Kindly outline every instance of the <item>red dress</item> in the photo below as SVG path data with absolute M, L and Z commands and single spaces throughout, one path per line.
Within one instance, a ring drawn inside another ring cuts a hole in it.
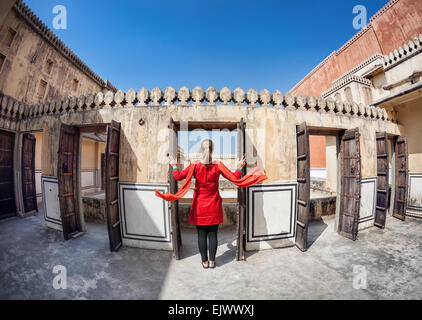
M 223 223 L 223 218 L 222 199 L 219 193 L 219 177 L 221 173 L 226 178 L 215 163 L 209 165 L 205 165 L 201 163 L 196 164 L 192 163 L 188 167 L 181 171 L 177 169 L 173 170 L 173 175 L 176 180 L 181 180 L 185 179 L 191 166 L 195 166 L 194 172 L 193 174 L 196 180 L 192 203 L 189 218 L 189 223 L 196 225 L 213 225 Z M 241 172 L 237 169 L 234 173 L 239 180 L 241 176 Z

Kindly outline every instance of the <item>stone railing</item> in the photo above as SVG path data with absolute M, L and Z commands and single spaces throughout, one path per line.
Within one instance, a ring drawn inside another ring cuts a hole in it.
M 400 47 L 395 50 L 384 56 L 384 69 L 387 70 L 393 67 L 403 61 L 409 58 L 422 51 L 422 34 L 420 34 L 412 40 Z
M 281 111 L 304 111 L 324 113 L 342 116 L 351 116 L 372 119 L 377 119 L 396 122 L 396 116 L 382 108 L 361 104 L 338 101 L 328 98 L 309 96 L 305 96 L 301 94 L 295 95 L 290 93 L 284 94 L 277 90 L 272 93 L 264 88 L 259 93 L 254 89 L 250 89 L 246 92 L 239 87 L 233 91 L 226 87 L 218 91 L 213 87 L 209 87 L 205 92 L 201 87 L 196 87 L 191 91 L 185 86 L 176 91 L 172 86 L 163 91 L 157 87 L 149 91 L 143 88 L 136 92 L 133 88 L 124 93 L 121 89 L 114 93 L 110 91 L 104 94 L 100 92 L 96 95 L 90 94 L 37 104 L 29 107 L 2 101 L 0 114 L 6 114 L 18 119 L 25 118 L 32 118 L 51 115 L 52 116 L 75 112 L 82 112 L 101 109 L 112 109 L 134 107 L 150 107 L 175 105 L 180 106 L 204 106 L 233 105 L 247 107 L 263 107 L 274 108 Z M 8 101 L 9 97 L 3 97 L 3 100 Z
M 17 100 L 5 95 L 0 90 L 0 127 L 3 128 L 13 130 L 17 130 L 19 122 L 26 117 L 28 117 L 31 107 Z

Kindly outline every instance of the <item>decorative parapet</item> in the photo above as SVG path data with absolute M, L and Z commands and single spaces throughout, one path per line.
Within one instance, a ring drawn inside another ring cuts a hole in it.
M 420 34 L 412 40 L 400 47 L 395 50 L 384 56 L 384 70 L 386 71 L 390 69 L 400 63 L 421 52 L 422 50 L 422 34 Z
M 67 98 L 51 102 L 42 103 L 20 109 L 24 114 L 23 118 L 28 119 L 52 115 L 59 115 L 76 112 L 86 112 L 104 109 L 112 110 L 122 108 L 152 108 L 161 106 L 204 107 L 208 106 L 231 105 L 238 107 L 250 107 L 273 108 L 281 112 L 290 111 L 300 111 L 326 113 L 342 116 L 348 116 L 391 121 L 395 122 L 395 117 L 390 115 L 382 108 L 367 105 L 337 101 L 330 98 L 307 96 L 301 94 L 295 95 L 288 93 L 284 96 L 278 89 L 272 93 L 265 89 L 258 92 L 254 89 L 249 89 L 246 93 L 240 87 L 232 91 L 226 87 L 219 91 L 213 87 L 209 87 L 206 91 L 199 87 L 194 88 L 191 92 L 187 87 L 182 87 L 177 91 L 171 87 L 167 88 L 163 91 L 157 87 L 149 91 L 143 87 L 137 93 L 132 88 L 125 93 L 119 89 L 116 93 L 109 91 L 104 94 L 100 92 L 95 96 L 91 95 Z M 15 112 L 10 112 L 8 104 L 1 104 L 0 114 L 6 113 L 16 117 Z
M 15 4 L 14 3 L 14 8 L 43 38 L 55 48 L 74 65 L 98 84 L 102 87 L 111 90 L 115 89 L 113 85 L 107 81 L 105 81 L 102 79 L 93 71 L 74 53 L 43 23 L 31 9 L 21 0 L 17 0 Z
M 372 82 L 368 79 L 357 75 L 351 74 L 348 75 L 337 80 L 333 85 L 333 86 L 328 89 L 322 93 L 323 98 L 324 97 L 328 97 L 333 93 L 352 82 L 356 82 L 369 87 L 372 87 Z
M 3 94 L 0 90 L 0 128 L 12 130 L 17 130 L 19 122 L 23 119 L 28 117 L 30 108 L 29 106 L 13 98 Z
M 377 60 L 379 59 L 383 61 L 384 57 L 384 56 L 379 53 L 377 53 L 372 56 L 366 59 L 354 67 L 344 74 L 333 81 L 332 83 L 333 87 L 337 82 L 346 77 L 349 75 L 354 74 L 372 63 Z

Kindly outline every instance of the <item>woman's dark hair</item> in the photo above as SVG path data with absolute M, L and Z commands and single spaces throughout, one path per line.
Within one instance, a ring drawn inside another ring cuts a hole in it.
M 212 140 L 210 139 L 204 139 L 201 143 L 200 151 L 201 153 L 203 152 L 205 147 L 204 146 L 205 142 L 208 142 L 210 147 L 211 147 L 211 151 L 212 153 L 214 149 L 214 145 Z

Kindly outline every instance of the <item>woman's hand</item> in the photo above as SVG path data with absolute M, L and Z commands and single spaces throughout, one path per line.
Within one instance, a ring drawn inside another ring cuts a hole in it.
M 171 165 L 174 169 L 177 165 L 177 160 L 175 160 L 170 154 L 169 157 L 169 161 L 170 167 Z
M 246 164 L 246 159 L 244 155 L 243 158 L 241 160 L 237 161 L 237 168 L 242 169 Z

